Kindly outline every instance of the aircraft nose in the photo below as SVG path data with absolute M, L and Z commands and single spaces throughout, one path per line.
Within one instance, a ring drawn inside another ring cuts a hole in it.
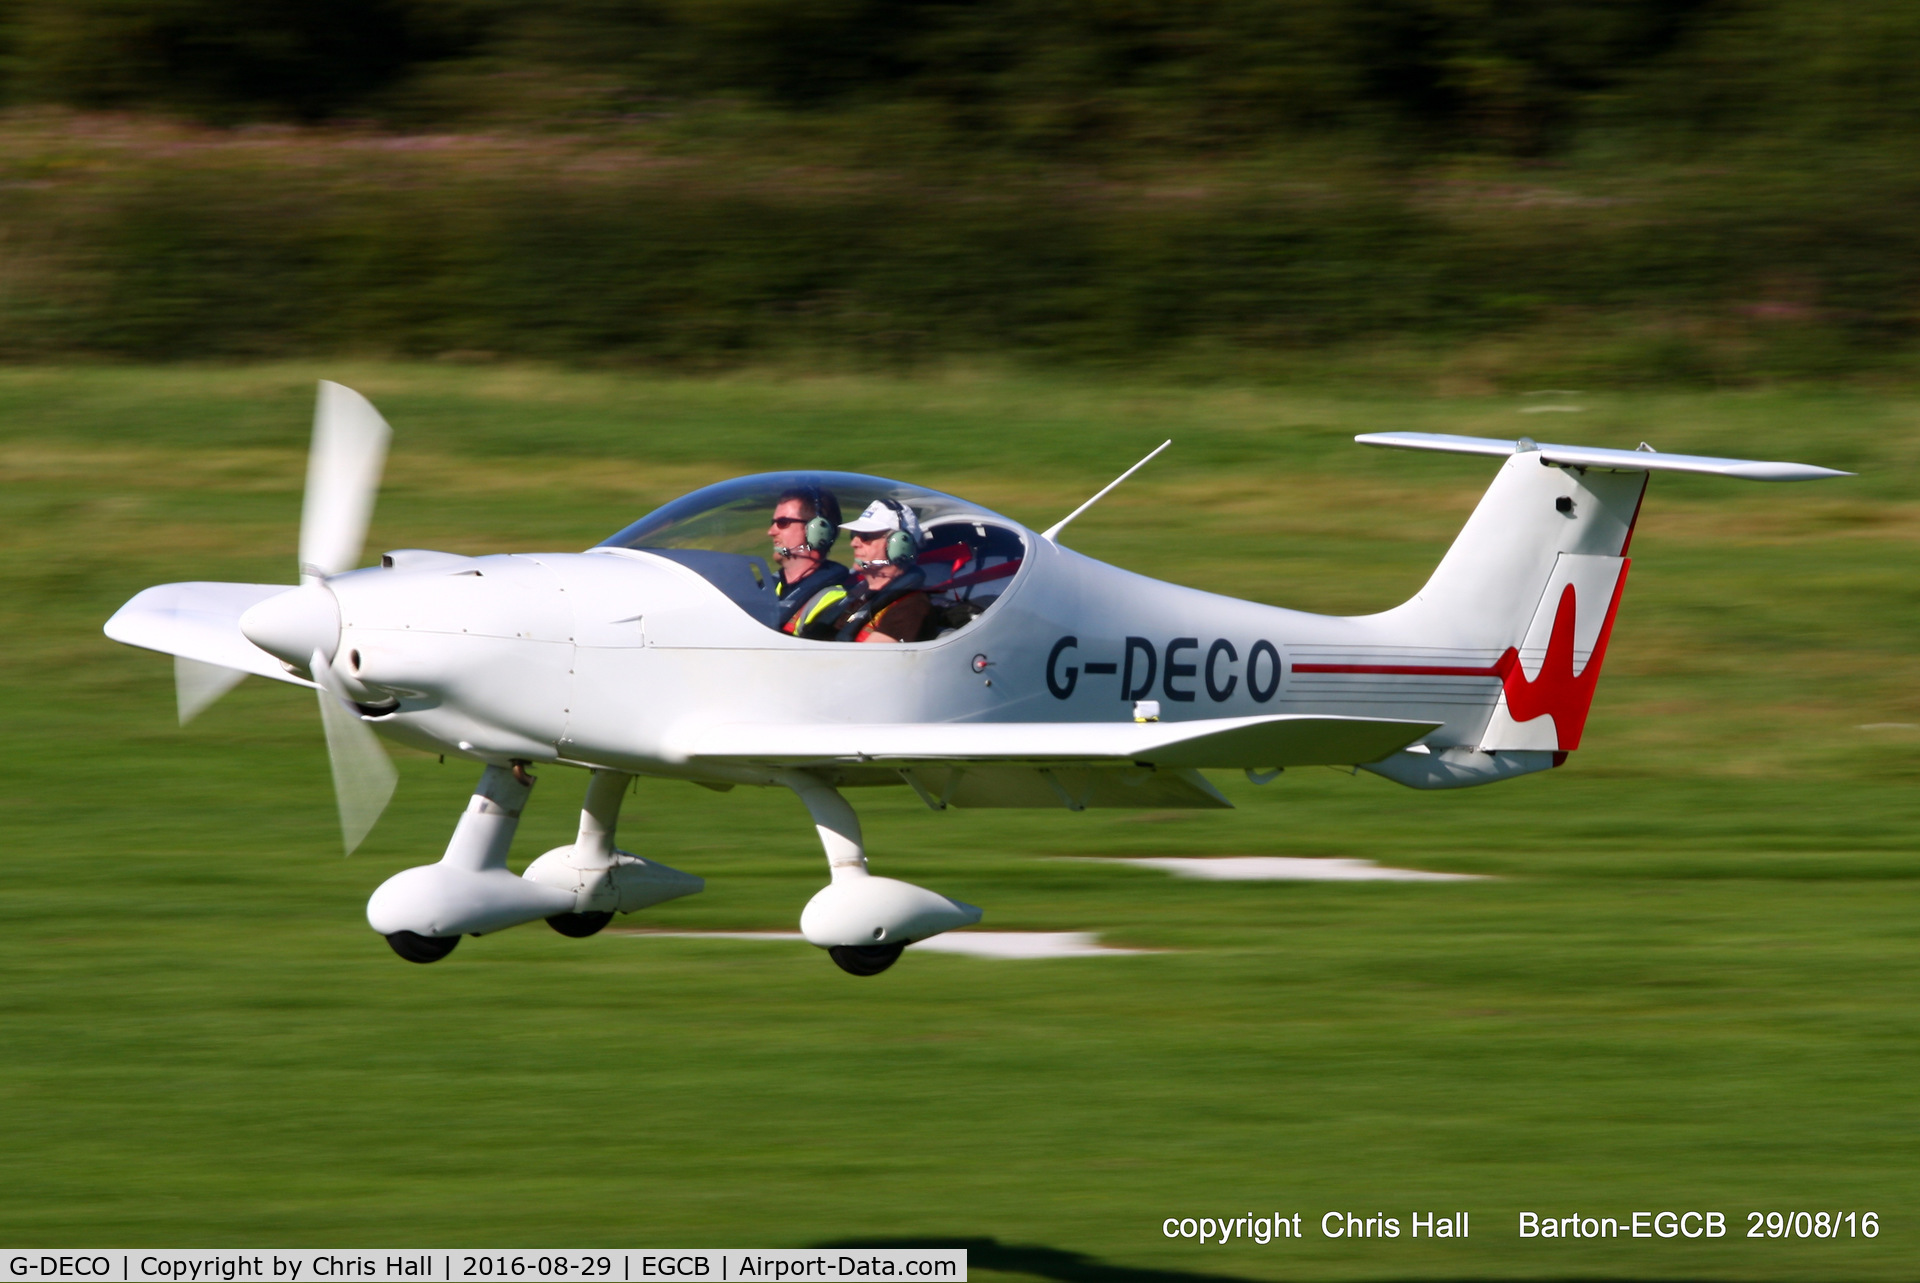
M 338 647 L 342 628 L 338 601 L 330 590 L 321 584 L 310 584 L 263 600 L 246 611 L 239 619 L 240 630 L 255 645 L 287 663 L 305 669 L 316 650 L 330 661 Z

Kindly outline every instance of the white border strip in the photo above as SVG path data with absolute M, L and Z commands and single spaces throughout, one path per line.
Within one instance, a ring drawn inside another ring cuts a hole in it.
M 90 1280 L 96 1283 L 340 1283 L 498 1283 L 501 1279 L 552 1283 L 787 1283 L 792 1280 L 825 1281 L 927 1280 L 931 1283 L 967 1283 L 967 1249 L 929 1248 L 550 1250 L 490 1249 L 233 1249 L 0 1249 L 0 1276 L 12 1280 Z

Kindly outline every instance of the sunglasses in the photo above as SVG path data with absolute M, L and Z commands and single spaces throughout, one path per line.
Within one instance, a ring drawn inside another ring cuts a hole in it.
M 784 527 L 797 524 L 804 525 L 808 519 L 804 519 L 791 517 L 776 517 L 772 519 L 771 524 L 777 527 Z

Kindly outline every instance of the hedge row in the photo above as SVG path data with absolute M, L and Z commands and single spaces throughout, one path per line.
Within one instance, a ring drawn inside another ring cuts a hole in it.
M 1828 174 L 1783 188 L 1770 171 L 1673 177 L 1602 198 L 1544 179 L 1466 182 L 1377 175 L 1314 183 L 1273 176 L 1185 188 L 1035 177 L 948 181 L 877 174 L 727 176 L 717 165 L 434 167 L 373 151 L 297 166 L 282 155 L 113 170 L 103 177 L 16 185 L 0 208 L 0 355 L 21 359 L 88 353 L 132 358 L 247 357 L 349 350 L 421 355 L 467 352 L 556 359 L 720 363 L 827 350 L 858 360 L 911 361 L 969 353 L 1065 361 L 1143 362 L 1203 354 L 1301 353 L 1368 341 L 1456 343 L 1557 327 L 1684 339 L 1835 372 L 1905 352 L 1915 338 L 1920 279 L 1920 180 Z

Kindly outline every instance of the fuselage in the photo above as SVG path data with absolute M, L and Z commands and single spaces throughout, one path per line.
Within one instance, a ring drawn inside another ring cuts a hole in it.
M 1501 690 L 1492 647 L 1408 646 L 1384 616 L 1326 617 L 1225 597 L 1132 574 L 1023 531 L 1028 554 L 1000 597 L 982 617 L 935 640 L 878 646 L 800 639 L 768 627 L 687 566 L 643 550 L 600 549 L 578 554 L 515 554 L 368 569 L 334 577 L 327 584 L 340 603 L 341 633 L 334 667 L 366 687 L 370 711 L 391 698 L 398 706 L 371 721 L 383 734 L 423 749 L 493 760 L 566 761 L 633 772 L 687 774 L 685 744 L 701 728 L 722 723 L 1063 722 L 1131 721 L 1137 701 L 1154 700 L 1167 722 L 1288 712 L 1438 721 L 1432 744 L 1475 743 Z

